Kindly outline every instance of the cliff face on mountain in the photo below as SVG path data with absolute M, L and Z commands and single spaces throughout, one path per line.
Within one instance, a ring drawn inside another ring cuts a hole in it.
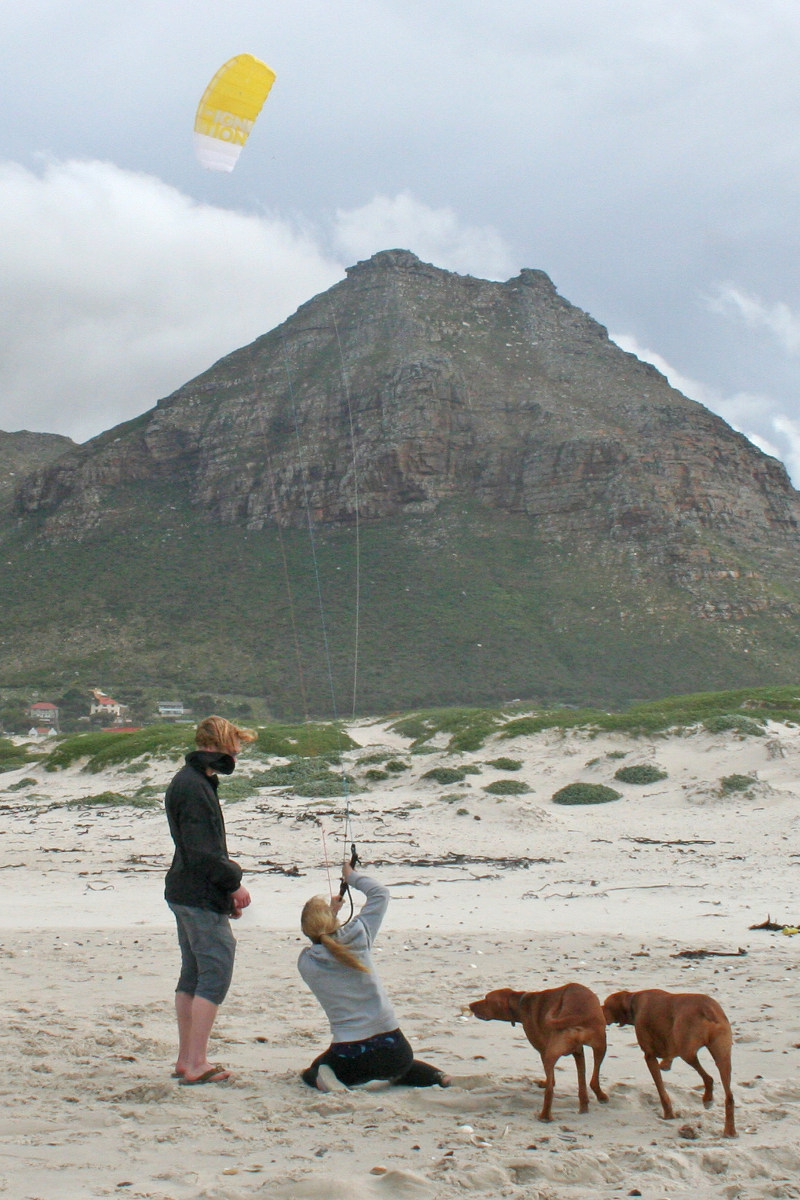
M 25 478 L 38 468 L 47 464 L 76 446 L 70 438 L 59 435 L 32 432 L 24 430 L 15 432 L 0 431 L 0 510 L 9 502 Z
M 355 527 L 420 529 L 446 512 L 483 512 L 501 536 L 505 519 L 554 553 L 613 563 L 616 578 L 657 580 L 671 591 L 667 607 L 710 622 L 739 622 L 760 613 L 792 621 L 800 610 L 800 500 L 783 467 L 699 404 L 678 393 L 657 370 L 611 343 L 603 326 L 561 297 L 545 273 L 528 269 L 503 284 L 461 276 L 422 263 L 408 251 L 385 251 L 349 269 L 345 280 L 303 306 L 283 325 L 229 356 L 136 419 L 109 431 L 34 472 L 17 492 L 14 509 L 17 531 L 31 525 L 54 547 L 103 537 L 123 491 L 151 509 L 173 488 L 188 498 L 198 529 L 227 528 L 246 534 L 300 531 L 311 523 L 335 536 Z
M 282 327 L 221 361 L 134 422 L 98 437 L 28 480 L 16 500 L 18 513 L 45 513 L 50 534 L 79 537 L 102 517 L 104 490 L 132 479 L 185 477 L 208 517 L 258 528 L 269 522 L 303 523 L 308 505 L 317 521 L 352 521 L 357 510 L 366 519 L 429 510 L 444 498 L 470 496 L 497 509 L 532 516 L 552 535 L 672 541 L 693 530 L 721 527 L 750 544 L 765 537 L 799 544 L 800 500 L 782 467 L 700 405 L 671 388 L 657 370 L 618 348 L 596 321 L 561 298 L 545 274 L 528 269 L 504 284 L 462 277 L 422 263 L 407 251 L 389 251 L 349 269 L 347 280 L 304 306 Z

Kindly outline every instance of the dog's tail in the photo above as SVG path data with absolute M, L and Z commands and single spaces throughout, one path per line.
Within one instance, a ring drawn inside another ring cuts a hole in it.
M 715 1021 L 710 1023 L 709 1033 L 706 1043 L 709 1052 L 721 1072 L 725 1063 L 728 1076 L 730 1072 L 731 1053 L 733 1041 L 732 1030 L 726 1018 L 723 1022 Z
M 723 1010 L 717 1001 L 711 997 L 705 997 L 701 1006 L 699 1014 L 706 1026 L 706 1038 L 705 1042 L 715 1062 L 719 1064 L 720 1056 L 726 1056 L 729 1063 L 733 1039 L 731 1026 Z
M 593 1024 L 595 1020 L 605 1028 L 606 1021 L 599 999 L 591 990 L 582 985 L 573 983 L 566 987 L 560 1001 L 558 1008 L 549 1016 L 548 1023 L 552 1029 L 560 1031 L 581 1026 Z

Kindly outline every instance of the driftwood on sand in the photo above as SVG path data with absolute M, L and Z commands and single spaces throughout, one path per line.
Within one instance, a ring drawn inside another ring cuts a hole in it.
M 781 932 L 786 929 L 795 929 L 800 925 L 800 921 L 777 923 L 772 921 L 769 914 L 767 920 L 761 923 L 748 926 L 749 930 L 761 930 Z
M 693 950 L 682 950 L 672 955 L 673 958 L 698 959 L 702 959 L 708 957 L 741 957 L 747 955 L 747 950 L 741 947 L 736 951 L 720 951 L 703 949 Z

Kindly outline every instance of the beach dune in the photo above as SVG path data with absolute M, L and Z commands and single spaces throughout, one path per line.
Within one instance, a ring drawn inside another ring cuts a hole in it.
M 763 738 L 707 733 L 653 739 L 550 731 L 513 741 L 527 793 L 497 796 L 483 789 L 505 773 L 489 765 L 509 744 L 457 756 L 474 770 L 453 786 L 421 778 L 433 765 L 454 761 L 443 746 L 419 757 L 384 724 L 361 722 L 349 729 L 362 755 L 404 755 L 407 771 L 351 796 L 353 830 L 365 869 L 391 886 L 392 900 L 376 953 L 382 976 L 415 1052 L 456 1076 L 453 1088 L 418 1091 L 375 1086 L 327 1096 L 304 1087 L 297 1074 L 327 1042 L 325 1018 L 297 975 L 299 909 L 310 894 L 327 891 L 343 849 L 342 805 L 264 787 L 225 808 L 231 853 L 242 863 L 254 903 L 235 927 L 238 949 L 233 988 L 217 1022 L 211 1053 L 236 1073 L 233 1082 L 189 1089 L 171 1079 L 177 951 L 162 884 L 171 849 L 163 810 L 67 803 L 148 783 L 163 787 L 176 763 L 149 761 L 138 776 L 121 768 L 90 776 L 77 765 L 54 775 L 32 766 L 0 776 L 4 834 L 0 864 L 4 1106 L 0 1121 L 0 1193 L 21 1200 L 130 1196 L 170 1200 L 379 1200 L 509 1197 L 527 1200 L 703 1197 L 724 1200 L 800 1197 L 800 936 L 749 927 L 767 920 L 792 927 L 798 917 L 800 729 L 772 723 Z M 604 996 L 621 988 L 709 992 L 719 1000 L 734 1025 L 733 1080 L 739 1138 L 723 1139 L 723 1098 L 704 1110 L 694 1071 L 677 1060 L 667 1080 L 677 1119 L 666 1122 L 632 1029 L 610 1027 L 601 1078 L 611 1100 L 578 1115 L 572 1061 L 558 1064 L 552 1123 L 539 1123 L 541 1063 L 519 1027 L 478 1022 L 463 1008 L 495 986 L 537 991 L 572 979 Z M 550 797 L 577 779 L 604 783 L 622 793 L 613 803 L 561 808 Z M 618 762 L 657 764 L 666 777 L 645 787 L 613 781 Z M 735 774 L 754 780 L 747 790 L 725 795 L 719 781 Z

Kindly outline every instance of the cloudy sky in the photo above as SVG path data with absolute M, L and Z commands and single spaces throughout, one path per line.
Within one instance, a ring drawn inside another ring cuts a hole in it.
M 344 275 L 344 267 L 383 248 L 404 247 L 445 268 L 500 280 L 530 266 L 548 271 L 562 295 L 600 320 L 620 344 L 655 363 L 672 381 L 782 460 L 800 487 L 800 86 L 800 4 L 795 0 L 319 0 L 128 0 L 0 0 L 0 68 L 4 97 L 0 139 L 0 428 L 60 432 L 81 441 L 144 410 L 224 354 L 252 340 Z M 194 159 L 193 114 L 207 80 L 226 59 L 245 50 L 266 60 L 278 79 L 233 175 L 205 172 Z

